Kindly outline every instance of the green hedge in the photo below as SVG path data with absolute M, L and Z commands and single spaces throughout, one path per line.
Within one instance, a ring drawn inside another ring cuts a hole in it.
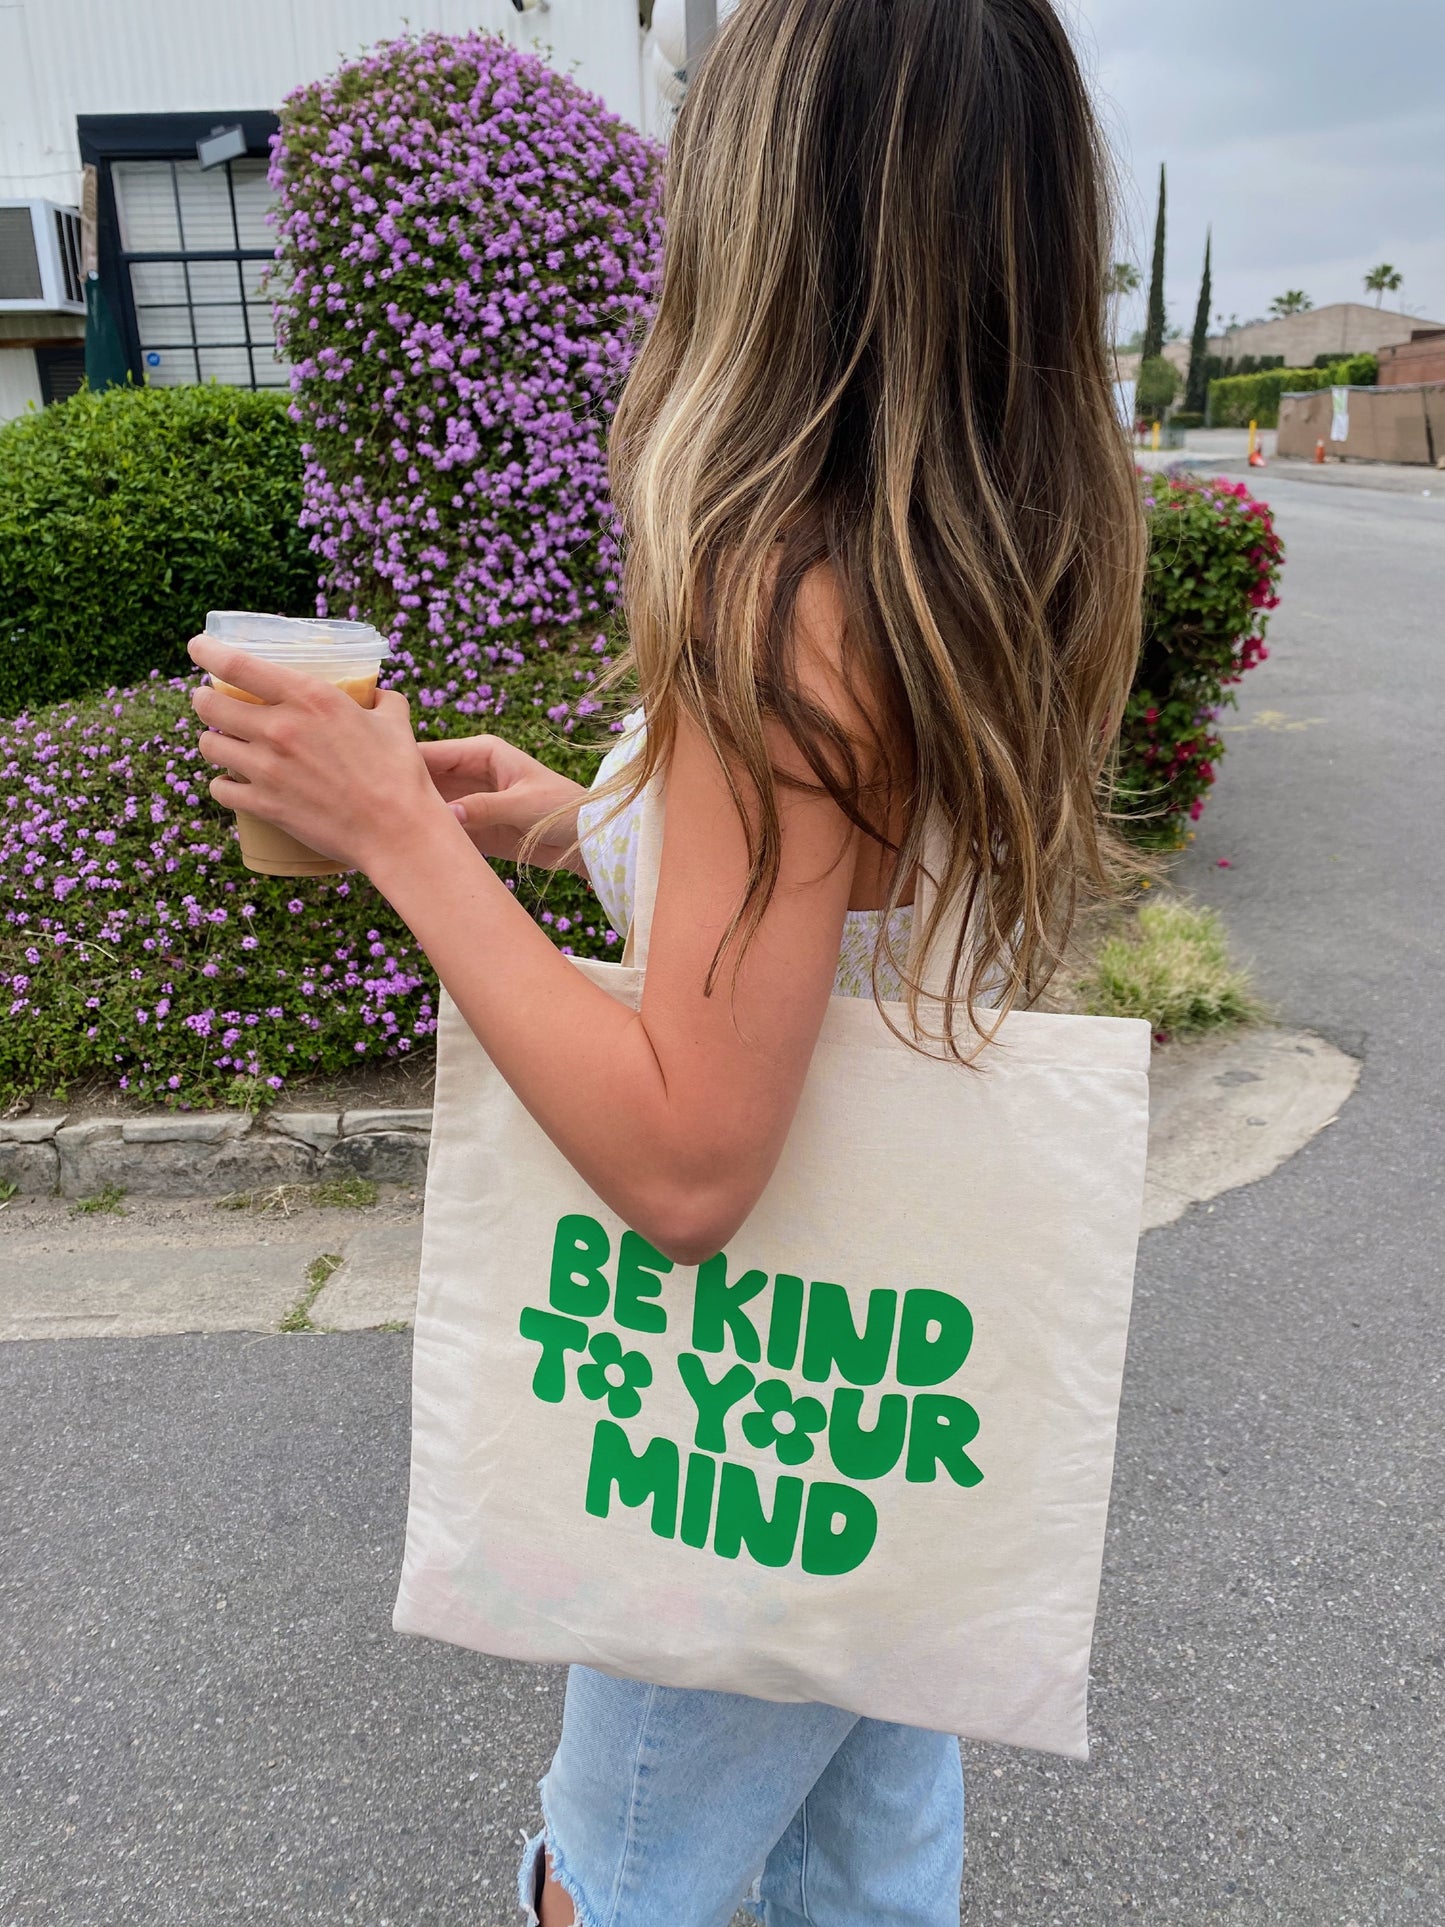
M 183 646 L 211 608 L 259 607 L 283 613 L 309 613 L 315 608 L 315 564 L 299 527 L 302 462 L 299 432 L 288 416 L 288 396 L 215 386 L 168 389 L 124 388 L 78 396 L 0 427 L 0 715 L 81 692 L 137 682 L 154 669 L 173 674 L 189 667 Z
M 1325 367 L 1283 368 L 1213 380 L 1209 388 L 1209 420 L 1212 427 L 1247 427 L 1252 420 L 1262 427 L 1277 427 L 1280 396 L 1285 393 L 1313 391 L 1338 385 L 1372 386 L 1378 378 L 1378 360 L 1372 353 L 1339 359 Z

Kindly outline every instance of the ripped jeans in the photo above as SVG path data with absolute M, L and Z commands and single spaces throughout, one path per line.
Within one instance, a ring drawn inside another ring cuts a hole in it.
M 519 1884 L 520 1905 L 533 1923 L 543 1847 L 551 1851 L 554 1876 L 573 1901 L 578 1927 L 724 1927 L 746 1905 L 769 1927 L 958 1927 L 963 1855 L 963 1787 L 958 1742 L 949 1735 L 873 1720 L 820 1704 L 781 1704 L 730 1694 L 646 1685 L 575 1666 L 569 1672 L 562 1739 L 541 1791 L 545 1831 L 527 1843 Z

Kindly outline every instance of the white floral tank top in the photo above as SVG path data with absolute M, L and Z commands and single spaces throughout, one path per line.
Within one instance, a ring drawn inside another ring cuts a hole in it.
M 616 804 L 613 798 L 602 804 L 582 803 L 578 812 L 578 842 L 595 892 L 619 936 L 628 930 L 634 901 L 637 846 L 641 797 L 606 823 L 601 821 Z M 872 996 L 871 969 L 882 911 L 850 908 L 846 914 L 832 995 L 853 997 Z M 641 745 L 645 719 L 641 706 L 625 715 L 622 735 L 603 758 L 593 784 L 610 778 L 623 767 Z M 904 953 L 912 927 L 913 905 L 896 909 L 889 926 L 895 948 Z M 900 1000 L 902 993 L 901 979 L 885 957 L 879 960 L 878 991 L 885 1000 Z

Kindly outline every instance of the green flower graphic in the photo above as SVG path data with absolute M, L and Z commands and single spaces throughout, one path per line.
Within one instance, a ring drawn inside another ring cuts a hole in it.
M 645 1355 L 636 1351 L 624 1352 L 619 1338 L 615 1333 L 603 1331 L 593 1337 L 588 1348 L 592 1362 L 578 1367 L 577 1386 L 591 1400 L 607 1399 L 612 1416 L 619 1419 L 634 1417 L 641 1409 L 640 1389 L 650 1385 L 653 1377 L 652 1367 Z
M 759 1385 L 755 1393 L 756 1410 L 747 1413 L 742 1420 L 742 1429 L 749 1442 L 762 1449 L 772 1444 L 783 1464 L 801 1464 L 813 1456 L 814 1445 L 810 1434 L 821 1432 L 826 1425 L 826 1411 L 821 1401 L 808 1395 L 794 1399 L 787 1382 L 772 1379 Z

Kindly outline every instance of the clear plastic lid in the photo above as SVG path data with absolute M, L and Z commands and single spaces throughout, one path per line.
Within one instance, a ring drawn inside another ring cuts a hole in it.
M 289 618 L 260 612 L 212 611 L 206 617 L 206 634 L 266 661 L 310 670 L 317 664 L 323 674 L 335 669 L 376 668 L 391 652 L 391 642 L 370 624 L 325 618 Z

